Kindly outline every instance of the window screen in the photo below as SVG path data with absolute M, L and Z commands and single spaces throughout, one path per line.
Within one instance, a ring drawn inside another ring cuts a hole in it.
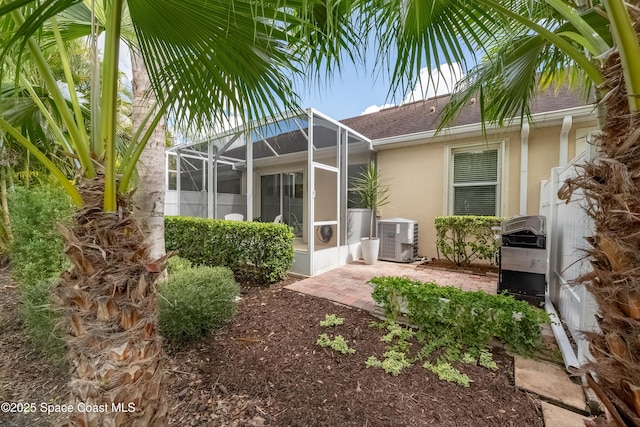
M 481 151 L 453 153 L 453 215 L 496 215 L 498 202 L 498 149 L 489 149 Z
M 175 154 L 167 154 L 167 168 L 168 166 L 167 175 L 167 190 L 177 190 L 177 160 Z

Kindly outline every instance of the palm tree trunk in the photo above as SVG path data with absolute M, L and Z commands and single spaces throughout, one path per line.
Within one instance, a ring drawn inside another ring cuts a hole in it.
M 77 426 L 153 426 L 166 425 L 167 403 L 164 393 L 162 340 L 157 327 L 155 283 L 166 262 L 165 257 L 153 262 L 140 229 L 131 213 L 130 197 L 118 196 L 116 212 L 102 212 L 104 181 L 100 179 L 82 181 L 78 187 L 86 205 L 75 213 L 73 228 L 58 227 L 65 240 L 65 252 L 73 264 L 72 268 L 63 273 L 55 293 L 58 304 L 63 307 L 69 334 L 67 341 L 72 369 L 70 387 L 74 411 L 70 416 L 70 425 Z
M 165 172 L 165 126 L 164 119 L 159 122 L 141 155 L 137 168 L 139 180 L 134 197 L 134 202 L 136 207 L 135 214 L 141 224 L 146 241 L 150 248 L 151 258 L 159 258 L 165 254 L 164 226 Z M 149 89 L 149 77 L 142 58 L 132 50 L 131 56 L 132 64 L 134 101 L 132 111 L 133 129 L 138 129 L 149 109 L 154 103 L 153 93 Z
M 586 165 L 579 177 L 566 182 L 559 192 L 561 198 L 569 200 L 574 191 L 580 191 L 584 194 L 588 214 L 593 219 L 595 234 L 589 241 L 592 247 L 588 252 L 593 269 L 592 273 L 582 278 L 598 303 L 600 311 L 598 320 L 601 332 L 588 334 L 593 361 L 587 368 L 596 374 L 597 385 L 612 403 L 612 410 L 617 412 L 627 425 L 640 426 L 640 299 L 640 113 L 630 113 L 619 54 L 614 52 L 607 60 L 604 67 L 606 80 L 605 87 L 609 92 L 605 98 L 606 118 L 598 143 L 599 157 Z M 630 9 L 637 33 L 639 28 L 638 14 Z

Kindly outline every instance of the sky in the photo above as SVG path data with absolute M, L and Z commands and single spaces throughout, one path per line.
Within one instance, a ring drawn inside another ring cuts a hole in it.
M 452 67 L 443 67 L 441 77 L 436 70 L 421 69 L 420 77 L 412 91 L 405 93 L 398 93 L 389 95 L 389 80 L 380 76 L 376 77 L 371 70 L 367 71 L 363 65 L 344 63 L 342 72 L 323 82 L 321 88 L 316 85 L 297 88 L 301 107 L 306 108 L 311 107 L 336 120 L 340 120 L 368 113 L 372 113 L 384 108 L 445 94 L 451 93 L 455 84 L 463 75 L 459 65 L 454 63 Z M 128 48 L 122 44 L 119 66 L 131 80 L 131 66 Z M 430 73 L 435 76 L 435 85 L 428 83 Z
M 338 120 L 378 111 L 382 108 L 433 97 L 451 92 L 455 84 L 463 75 L 459 64 L 454 64 L 452 68 L 444 67 L 442 77 L 436 77 L 436 87 L 427 84 L 429 75 L 439 76 L 436 70 L 430 70 L 426 67 L 421 70 L 420 78 L 411 92 L 407 93 L 398 93 L 389 97 L 389 83 L 386 79 L 378 78 L 360 70 L 355 66 L 346 66 L 341 75 L 335 76 L 321 88 L 316 87 L 303 89 L 298 92 L 303 107 L 311 107 L 333 118 Z

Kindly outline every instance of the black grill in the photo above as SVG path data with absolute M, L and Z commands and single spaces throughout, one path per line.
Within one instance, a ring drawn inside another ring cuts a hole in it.
M 525 230 L 518 233 L 508 234 L 502 236 L 502 245 L 504 246 L 537 248 L 542 249 L 546 249 L 546 236 L 542 235 L 537 235 L 529 230 Z
M 525 300 L 534 305 L 543 305 L 545 297 L 547 261 L 546 256 L 546 243 L 545 216 L 520 216 L 503 221 L 501 226 L 502 244 L 500 251 L 500 275 L 498 291 L 507 293 L 519 299 Z

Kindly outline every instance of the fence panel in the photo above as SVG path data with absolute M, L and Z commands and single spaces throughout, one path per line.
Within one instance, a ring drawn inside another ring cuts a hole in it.
M 582 206 L 583 200 L 581 194 L 575 193 L 569 203 L 558 199 L 557 194 L 559 188 L 566 179 L 575 176 L 577 172 L 576 168 L 587 159 L 588 152 L 577 157 L 566 167 L 552 169 L 550 179 L 541 184 L 540 214 L 547 216 L 547 243 L 549 260 L 548 283 L 549 297 L 556 307 L 561 318 L 565 323 L 577 347 L 577 358 L 580 365 L 589 358 L 588 344 L 582 335 L 582 331 L 597 330 L 595 318 L 597 308 L 592 296 L 583 285 L 574 285 L 575 279 L 588 272 L 590 267 L 584 251 L 588 246 L 585 238 L 593 234 L 592 225 Z

